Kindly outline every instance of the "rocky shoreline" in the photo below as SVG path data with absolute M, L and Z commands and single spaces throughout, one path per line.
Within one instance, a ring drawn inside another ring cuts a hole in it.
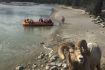
M 104 21 L 103 17 L 99 16 L 95 17 L 91 15 L 90 14 L 90 18 L 92 18 L 92 22 L 95 24 L 97 24 L 103 28 L 105 27 L 105 19 Z

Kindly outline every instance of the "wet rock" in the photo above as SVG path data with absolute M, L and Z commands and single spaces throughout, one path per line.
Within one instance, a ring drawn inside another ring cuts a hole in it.
M 40 54 L 44 54 L 42 51 Z
M 103 22 L 99 20 L 95 22 L 98 23 L 96 24 L 101 23 Z
M 36 70 L 34 69 L 38 66 L 35 64 L 32 65 L 32 70 Z
M 58 70 L 57 67 L 58 66 L 53 66 L 49 69 L 52 70 Z
M 67 69 L 61 68 L 61 70 L 65 70 Z
M 51 55 L 53 54 L 49 53 L 49 57 L 53 56 Z
M 102 17 L 98 16 L 97 15 L 96 20 L 100 20 L 101 18 Z
M 62 63 L 56 63 L 57 66 L 60 67 L 62 66 Z
M 38 59 L 42 59 L 42 55 L 40 55 L 39 54 Z
M 94 17 L 92 16 L 94 15 L 89 15 L 90 18 Z
M 92 18 L 92 22 L 95 22 L 97 20 L 93 19 Z
M 96 18 L 92 20 L 95 24 L 98 24 L 104 22 L 103 18 L 102 20 L 100 16 L 99 16 L 97 17 Z
M 97 24 L 97 21 L 93 20 L 91 21 L 95 23 L 93 24 Z
M 57 55 L 53 55 L 50 59 L 51 62 L 56 61 L 58 57 Z
M 44 65 L 41 65 L 41 67 L 44 67 Z
M 45 69 L 48 70 L 50 69 L 50 66 L 48 65 L 46 65 Z
M 47 57 L 50 55 L 46 54 L 44 55 Z
M 101 23 L 100 25 L 104 28 L 105 27 L 105 23 Z
M 48 54 L 49 58 L 53 56 L 53 50 L 50 50 L 52 51 Z
M 41 45 L 46 44 L 44 42 L 40 42 Z
M 25 70 L 31 70 L 32 66 L 31 64 L 27 64 L 25 67 Z
M 68 60 L 63 60 L 63 63 L 66 63 L 67 61 Z
M 24 70 L 26 69 L 22 66 L 18 66 L 14 69 L 17 70 Z
M 99 19 L 100 23 L 104 22 L 101 18 L 100 21 Z
M 38 59 L 42 59 L 45 55 L 42 51 L 38 57 Z
M 62 66 L 65 70 L 67 68 L 67 64 L 65 63 L 63 63 Z
M 51 62 L 50 64 L 51 66 L 55 66 L 57 64 L 55 62 Z
M 44 63 L 47 63 L 49 61 L 45 60 Z
M 50 61 L 53 62 L 57 59 L 54 58 L 51 58 Z

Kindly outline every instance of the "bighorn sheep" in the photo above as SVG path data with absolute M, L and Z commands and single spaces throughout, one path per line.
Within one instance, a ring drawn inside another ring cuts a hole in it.
M 60 44 L 59 48 L 58 49 L 58 54 L 61 59 L 65 59 L 66 57 L 67 61 L 67 62 L 69 66 L 69 70 L 94 70 L 96 66 L 97 70 L 100 70 L 100 65 L 101 55 L 101 51 L 97 44 L 95 43 L 90 43 L 86 44 L 88 43 L 84 40 L 80 40 L 82 41 L 76 42 L 78 43 L 74 45 L 73 43 L 67 43 L 69 42 Z M 66 49 L 68 51 L 70 52 L 67 52 L 64 56 L 64 49 Z

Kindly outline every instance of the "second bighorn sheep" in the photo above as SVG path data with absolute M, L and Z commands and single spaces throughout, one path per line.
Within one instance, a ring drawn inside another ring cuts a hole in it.
M 64 43 L 60 44 L 60 45 L 58 49 L 58 53 L 60 58 L 62 59 L 66 59 L 68 64 L 69 70 L 95 70 L 93 69 L 97 68 L 97 70 L 100 70 L 100 65 L 101 55 L 101 51 L 99 47 L 96 43 L 90 43 L 86 44 L 88 43 L 84 40 L 82 40 L 80 41 L 75 44 L 66 42 L 67 43 Z M 66 54 L 64 53 L 64 49 L 68 50 L 67 51 Z

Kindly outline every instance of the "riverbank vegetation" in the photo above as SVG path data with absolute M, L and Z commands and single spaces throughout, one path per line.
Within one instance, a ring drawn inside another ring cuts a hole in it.
M 9 2 L 14 1 L 25 2 L 29 2 L 42 3 L 55 4 L 69 5 L 77 8 L 78 7 L 79 8 L 83 8 L 88 12 L 91 14 L 95 15 L 96 16 L 100 15 L 104 2 L 104 0 L 0 0 L 1 2 L 4 1 Z

